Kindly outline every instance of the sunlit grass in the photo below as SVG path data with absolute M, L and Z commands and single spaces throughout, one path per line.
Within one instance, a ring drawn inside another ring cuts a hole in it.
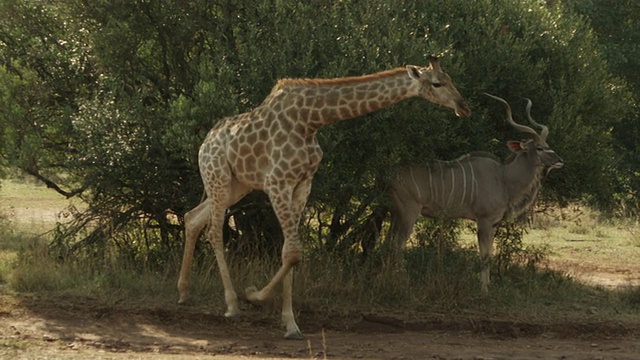
M 564 273 L 592 284 L 598 284 L 613 287 L 621 285 L 640 285 L 640 224 L 631 220 L 613 220 L 604 218 L 596 212 L 582 207 L 571 207 L 563 209 L 552 209 L 534 216 L 532 224 L 526 231 L 523 238 L 523 245 L 547 249 L 547 259 L 550 267 Z M 474 225 L 463 230 L 461 241 L 465 245 L 478 248 Z M 606 278 L 599 277 L 598 273 L 607 273 Z
M 2 186 L 0 186 L 0 213 L 11 220 L 13 230 L 25 234 L 36 235 L 44 233 L 52 229 L 57 221 L 64 220 L 65 213 L 64 211 L 68 206 L 73 205 L 79 206 L 80 201 L 75 199 L 70 200 L 43 185 L 16 179 L 8 179 L 2 181 Z

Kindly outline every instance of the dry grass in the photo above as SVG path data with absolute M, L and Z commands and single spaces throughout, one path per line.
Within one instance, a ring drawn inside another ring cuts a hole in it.
M 295 268 L 295 307 L 330 316 L 356 311 L 387 310 L 432 313 L 458 312 L 513 316 L 520 319 L 548 314 L 551 319 L 587 315 L 581 310 L 603 305 L 597 316 L 626 317 L 630 312 L 620 310 L 620 297 L 607 289 L 583 286 L 556 272 L 542 271 L 536 274 L 516 273 L 495 281 L 490 298 L 483 298 L 479 293 L 478 262 L 473 251 L 458 251 L 449 253 L 410 251 L 400 267 L 384 254 L 377 254 L 367 263 L 363 264 L 357 259 L 346 259 L 330 254 L 312 254 Z M 102 261 L 98 267 L 89 261 L 60 263 L 47 256 L 46 243 L 28 231 L 40 234 L 55 226 L 56 217 L 52 215 L 69 205 L 68 201 L 47 189 L 27 184 L 11 182 L 3 185 L 0 195 L 0 212 L 11 213 L 17 230 L 0 240 L 0 259 L 15 261 L 20 253 L 18 265 L 0 267 L 0 279 L 15 291 L 99 296 L 108 301 L 142 301 L 152 303 L 174 303 L 177 299 L 176 282 L 179 263 L 168 265 L 164 273 L 136 270 L 131 265 Z M 638 224 L 609 223 L 595 213 L 576 209 L 538 216 L 532 228 L 524 237 L 525 245 L 546 246 L 550 251 L 549 266 L 573 277 L 604 285 L 619 285 L 640 275 L 640 248 L 637 237 L 640 232 Z M 191 290 L 194 301 L 224 311 L 223 291 L 213 256 L 202 256 L 194 265 Z M 245 259 L 230 258 L 229 262 L 239 296 L 247 285 L 265 285 L 279 265 L 278 260 L 249 262 Z M 638 292 L 631 291 L 622 297 L 637 314 Z M 280 310 L 279 295 L 265 309 L 276 317 Z M 475 247 L 475 235 L 466 229 L 462 241 Z M 600 280 L 594 274 L 607 277 Z
M 637 223 L 629 220 L 612 220 L 603 218 L 600 214 L 585 208 L 574 207 L 568 209 L 556 210 L 548 214 L 540 214 L 527 238 L 530 244 L 547 246 L 551 251 L 549 259 L 554 268 L 568 270 L 569 274 L 585 281 L 609 287 L 621 286 L 631 284 L 640 286 L 640 243 L 639 239 L 640 227 Z
M 20 251 L 36 248 L 45 243 L 46 235 L 55 228 L 56 222 L 64 219 L 66 208 L 79 202 L 69 200 L 42 185 L 23 180 L 9 179 L 2 181 L 0 188 L 0 283 L 9 282 L 14 273 L 10 269 L 15 262 Z M 47 273 L 46 263 L 37 271 L 45 275 L 56 277 L 56 272 Z

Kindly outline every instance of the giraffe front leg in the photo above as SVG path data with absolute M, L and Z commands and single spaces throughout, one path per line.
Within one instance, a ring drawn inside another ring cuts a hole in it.
M 281 318 L 286 328 L 285 338 L 290 339 L 299 340 L 304 338 L 296 322 L 292 306 L 293 272 L 293 266 L 299 262 L 302 255 L 299 243 L 292 248 L 285 237 L 285 243 L 283 247 L 282 258 L 283 263 L 278 271 L 267 285 L 260 290 L 253 286 L 246 288 L 245 293 L 246 299 L 251 302 L 262 302 L 271 298 L 276 285 L 281 281 L 283 282 L 283 296 L 282 313 Z
M 286 328 L 285 338 L 289 339 L 300 340 L 305 339 L 301 332 L 296 322 L 295 317 L 292 306 L 292 300 L 293 278 L 294 269 L 292 268 L 289 272 L 285 277 L 283 281 L 283 295 L 282 316 L 282 320 Z
M 292 251 L 288 250 L 290 247 L 285 236 L 285 239 L 282 254 L 282 265 L 273 277 L 269 283 L 259 290 L 254 286 L 250 286 L 245 289 L 245 296 L 248 301 L 256 303 L 263 302 L 271 299 L 276 286 L 284 279 L 291 274 L 293 266 L 299 262 L 301 258 L 301 251 L 298 244 L 297 248 L 299 249 Z M 285 286 L 285 293 L 287 290 Z
M 311 180 L 307 179 L 292 187 L 293 192 L 279 191 L 268 192 L 273 206 L 281 225 L 284 237 L 284 242 L 282 252 L 282 266 L 267 285 L 259 291 L 252 287 L 246 289 L 246 296 L 249 301 L 263 301 L 270 298 L 275 287 L 279 282 L 283 280 L 283 297 L 282 320 L 287 329 L 285 339 L 304 339 L 296 322 L 292 306 L 293 268 L 302 258 L 302 250 L 298 232 L 298 226 L 301 214 L 307 199 L 311 185 Z M 288 188 L 284 186 L 276 189 Z
M 292 268 L 286 276 L 283 283 L 283 291 L 282 320 L 287 330 L 285 336 L 288 339 L 302 339 L 304 338 L 295 320 L 292 303 L 293 281 L 294 269 Z M 296 188 L 293 195 L 293 208 L 295 223 L 297 227 L 300 222 L 301 217 L 309 196 L 312 185 L 312 177 L 302 181 Z M 296 255 L 301 258 L 301 249 L 299 246 Z M 296 228 L 295 235 L 299 237 L 297 228 Z

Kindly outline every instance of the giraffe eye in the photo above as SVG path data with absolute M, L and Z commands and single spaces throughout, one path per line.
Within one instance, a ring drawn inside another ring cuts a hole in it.
M 432 83 L 432 85 L 434 88 L 438 88 L 444 85 L 441 83 Z

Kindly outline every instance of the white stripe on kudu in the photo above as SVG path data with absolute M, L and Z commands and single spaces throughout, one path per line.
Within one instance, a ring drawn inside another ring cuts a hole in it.
M 429 170 L 429 195 L 430 193 L 432 197 L 435 190 L 433 188 L 433 173 L 431 170 L 431 165 L 427 165 L 427 166 Z
M 418 185 L 418 184 L 415 179 L 413 172 L 413 169 L 410 169 L 411 178 L 415 189 L 416 189 L 418 199 L 420 199 L 422 198 L 420 188 Z
M 446 205 L 447 209 L 448 208 L 452 205 L 451 204 L 452 197 L 455 192 L 455 174 L 453 166 L 450 167 L 451 179 L 451 186 L 448 199 Z
M 459 207 L 462 208 L 466 195 L 467 187 L 467 183 L 466 172 L 464 168 L 463 164 L 461 164 L 459 160 L 456 160 L 457 163 L 461 170 L 463 179 L 462 190 L 463 191 Z
M 470 201 L 468 202 L 472 203 L 474 200 L 475 191 L 477 187 L 477 183 L 475 174 L 473 166 L 470 165 L 471 179 L 472 177 L 471 184 L 471 190 Z

